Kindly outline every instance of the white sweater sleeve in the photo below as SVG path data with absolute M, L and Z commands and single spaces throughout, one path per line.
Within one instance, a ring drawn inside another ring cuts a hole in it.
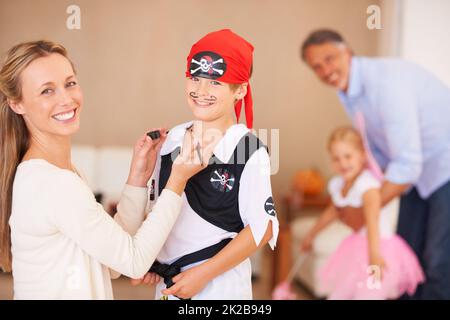
M 114 216 L 114 220 L 128 233 L 133 236 L 134 236 L 144 220 L 146 215 L 145 209 L 147 201 L 147 188 L 143 187 L 137 187 L 126 184 L 123 191 L 119 202 L 117 206 L 117 212 Z M 111 279 L 117 279 L 121 274 L 111 269 L 110 270 Z
M 70 173 L 65 173 L 58 176 L 57 180 L 50 183 L 51 190 L 47 194 L 51 196 L 48 200 L 51 209 L 49 213 L 49 219 L 59 231 L 77 244 L 88 254 L 106 266 L 132 278 L 140 278 L 147 272 L 163 245 L 181 209 L 181 197 L 169 190 L 164 190 L 152 210 L 134 236 L 126 232 L 95 200 L 93 193 L 82 180 Z
M 147 188 L 143 187 L 137 187 L 129 185 L 125 185 L 124 189 L 121 196 L 120 200 L 117 206 L 117 212 L 114 217 L 114 220 L 121 225 L 123 229 L 131 235 L 135 235 L 135 234 L 141 225 L 144 220 L 146 215 L 145 211 L 147 200 Z

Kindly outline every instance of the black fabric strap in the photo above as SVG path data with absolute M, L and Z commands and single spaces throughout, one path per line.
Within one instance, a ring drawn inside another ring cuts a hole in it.
M 167 288 L 170 288 L 174 283 L 172 279 L 174 277 L 181 272 L 181 268 L 188 265 L 204 260 L 211 258 L 224 248 L 232 239 L 228 238 L 221 241 L 213 245 L 192 253 L 183 256 L 171 264 L 163 264 L 157 261 L 154 262 L 149 271 L 156 273 L 163 278 Z

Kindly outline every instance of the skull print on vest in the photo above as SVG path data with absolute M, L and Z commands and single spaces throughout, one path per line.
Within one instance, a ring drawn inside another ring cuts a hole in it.
M 239 183 L 241 176 L 246 164 L 251 156 L 261 147 L 267 148 L 254 134 L 248 133 L 239 141 L 229 161 L 225 163 L 220 161 L 216 156 L 212 156 L 207 167 L 188 180 L 185 190 L 187 200 L 192 209 L 201 217 L 210 223 L 226 231 L 239 233 L 244 227 L 239 211 Z M 161 164 L 159 184 L 159 192 L 162 192 L 169 178 L 173 161 L 180 152 L 180 148 L 178 147 L 171 153 L 161 156 Z

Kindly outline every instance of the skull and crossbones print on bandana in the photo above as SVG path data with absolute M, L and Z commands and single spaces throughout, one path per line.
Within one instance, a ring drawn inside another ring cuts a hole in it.
M 228 29 L 221 30 L 209 33 L 192 46 L 191 50 L 187 58 L 187 64 L 186 77 L 202 77 L 216 80 L 232 84 L 237 84 L 248 83 L 246 96 L 243 98 L 245 106 L 245 113 L 247 126 L 250 130 L 253 125 L 253 106 L 252 95 L 249 80 L 252 66 L 253 54 L 253 46 L 244 39 Z M 242 99 L 235 104 L 235 112 L 238 122 L 243 102 Z

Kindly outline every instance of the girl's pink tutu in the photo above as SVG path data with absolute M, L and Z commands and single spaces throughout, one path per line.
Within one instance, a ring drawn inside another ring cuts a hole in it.
M 386 267 L 382 271 L 382 277 L 381 282 L 376 280 L 380 277 L 374 277 L 369 267 L 368 244 L 367 236 L 362 233 L 354 233 L 348 237 L 341 243 L 336 251 L 328 260 L 325 265 L 321 270 L 319 276 L 319 284 L 322 291 L 327 294 L 329 299 L 394 299 L 399 297 L 406 292 L 411 295 L 415 292 L 417 285 L 424 281 L 424 274 L 418 261 L 413 251 L 401 237 L 394 235 L 388 238 L 380 239 L 381 253 L 384 259 Z

